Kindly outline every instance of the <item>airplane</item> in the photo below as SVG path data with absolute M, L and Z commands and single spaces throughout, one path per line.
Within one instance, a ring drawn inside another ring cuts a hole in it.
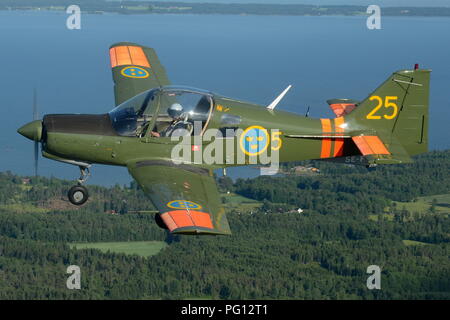
M 172 85 L 154 49 L 129 42 L 121 42 L 111 46 L 109 52 L 114 84 L 115 108 L 104 114 L 48 114 L 19 128 L 17 132 L 41 145 L 41 154 L 46 158 L 78 166 L 82 172 L 77 184 L 68 191 L 70 203 L 81 205 L 87 201 L 89 195 L 84 183 L 89 176 L 92 164 L 125 166 L 151 200 L 158 212 L 155 216 L 156 224 L 174 234 L 197 235 L 231 235 L 230 229 L 212 170 L 247 164 L 266 165 L 268 156 L 276 155 L 279 163 L 312 159 L 358 164 L 371 168 L 378 165 L 411 163 L 411 156 L 428 151 L 428 119 L 430 70 L 420 69 L 416 63 L 414 69 L 396 71 L 385 81 L 362 101 L 347 99 L 332 99 L 327 102 L 336 114 L 336 118 L 313 118 L 276 109 L 277 105 L 287 92 L 290 86 L 268 106 L 264 106 L 233 99 L 205 90 Z M 214 159 L 223 160 L 212 163 L 198 157 L 216 142 L 222 142 L 223 149 L 210 153 Z M 191 152 L 181 161 L 173 161 L 173 150 L 180 145 L 180 139 L 187 141 L 182 147 Z

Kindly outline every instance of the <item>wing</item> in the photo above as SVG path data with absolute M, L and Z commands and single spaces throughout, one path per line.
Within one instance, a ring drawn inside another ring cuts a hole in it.
M 187 165 L 176 165 L 169 161 L 147 160 L 129 164 L 128 169 L 130 173 L 143 189 L 160 212 L 161 218 L 170 231 L 175 234 L 196 234 L 227 235 L 231 233 L 212 172 L 209 170 Z
M 127 42 L 123 42 L 112 45 L 109 50 L 114 84 L 115 104 L 118 105 L 125 101 L 146 90 L 153 88 L 170 84 L 164 67 L 162 66 L 154 49 Z

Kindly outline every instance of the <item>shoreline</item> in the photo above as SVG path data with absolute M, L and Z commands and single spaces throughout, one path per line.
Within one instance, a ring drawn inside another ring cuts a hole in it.
M 346 5 L 338 6 L 289 5 L 281 4 L 234 4 L 202 3 L 158 2 L 131 2 L 126 5 L 120 6 L 110 2 L 104 2 L 98 1 L 97 3 L 86 7 L 82 5 L 80 10 L 84 14 L 109 14 L 132 15 L 143 15 L 166 14 L 184 15 L 188 14 L 195 15 L 225 15 L 248 16 L 294 16 L 317 17 L 339 16 L 340 17 L 367 17 L 371 15 L 366 12 L 366 6 L 350 6 Z M 450 7 L 381 7 L 382 15 L 386 17 L 427 17 L 431 18 L 442 17 L 450 17 Z M 17 4 L 13 6 L 0 6 L 0 12 L 24 11 L 29 12 L 58 12 L 66 14 L 66 7 L 62 5 L 54 5 L 50 4 L 41 6 L 22 6 Z

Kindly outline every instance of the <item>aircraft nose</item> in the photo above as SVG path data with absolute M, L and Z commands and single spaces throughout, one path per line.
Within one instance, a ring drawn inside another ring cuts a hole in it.
M 37 142 L 41 141 L 42 135 L 42 121 L 40 120 L 36 120 L 31 122 L 30 122 L 21 127 L 17 130 L 18 133 L 29 139 Z

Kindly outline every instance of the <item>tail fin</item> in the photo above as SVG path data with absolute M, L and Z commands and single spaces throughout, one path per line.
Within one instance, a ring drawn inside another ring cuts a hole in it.
M 403 162 L 411 156 L 428 151 L 428 123 L 430 70 L 405 70 L 396 72 L 363 101 L 346 117 L 350 127 L 363 135 L 369 135 L 378 136 L 392 155 L 392 160 Z

